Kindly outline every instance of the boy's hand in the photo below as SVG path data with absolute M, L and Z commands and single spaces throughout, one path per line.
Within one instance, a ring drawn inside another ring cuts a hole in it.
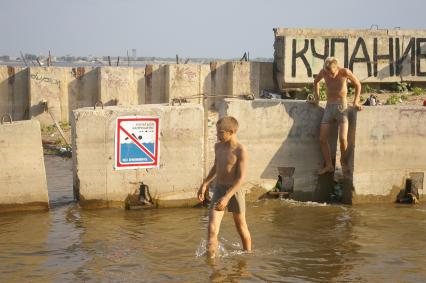
M 202 184 L 198 191 L 198 200 L 201 202 L 203 202 L 205 198 L 205 194 L 207 187 L 207 185 L 203 184 Z
M 306 102 L 317 106 L 319 105 L 319 101 L 316 101 L 312 99 L 308 99 L 307 101 L 306 99 Z
M 355 102 L 354 104 L 353 102 L 353 107 L 357 110 L 359 111 L 363 110 L 363 106 L 360 104 Z
M 216 210 L 221 211 L 225 210 L 226 206 L 228 205 L 229 199 L 229 198 L 225 196 L 223 197 L 216 203 L 215 208 Z

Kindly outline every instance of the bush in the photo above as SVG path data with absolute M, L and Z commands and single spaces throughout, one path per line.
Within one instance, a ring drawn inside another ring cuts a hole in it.
M 323 101 L 327 100 L 327 90 L 325 84 L 326 83 L 320 83 L 319 96 L 320 101 Z M 308 97 L 312 97 L 313 99 L 313 89 L 309 87 L 305 86 L 304 89 L 304 90 L 308 95 Z
M 348 88 L 348 95 L 353 95 L 355 92 L 355 88 L 353 86 L 349 85 Z
M 425 90 L 419 87 L 414 87 L 412 90 L 412 95 L 418 96 L 424 94 Z
M 363 93 L 376 93 L 379 91 L 376 89 L 371 87 L 367 84 L 363 86 Z
M 319 94 L 320 101 L 326 101 L 327 99 L 327 89 L 325 83 L 321 83 L 320 85 Z
M 399 97 L 403 100 L 407 100 L 408 99 L 408 95 L 407 94 L 403 94 Z
M 51 133 L 55 132 L 56 128 L 55 125 L 51 124 L 53 125 L 50 125 L 42 127 L 41 131 L 43 132 L 41 133 L 48 134 L 53 134 Z
M 392 95 L 387 99 L 386 104 L 389 105 L 394 105 L 398 103 L 400 99 L 401 98 L 397 95 L 394 94 Z
M 408 84 L 404 82 L 397 82 L 391 85 L 391 89 L 392 91 L 401 92 L 399 93 L 403 92 L 407 92 L 408 90 Z

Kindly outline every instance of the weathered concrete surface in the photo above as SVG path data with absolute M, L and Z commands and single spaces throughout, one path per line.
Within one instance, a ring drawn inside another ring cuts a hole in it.
M 68 70 L 66 79 L 68 100 L 68 112 L 69 120 L 73 119 L 72 118 L 72 110 L 84 107 L 88 107 L 92 106 L 96 103 L 97 99 L 98 89 L 98 68 L 94 67 L 75 67 Z
M 275 85 L 274 81 L 273 70 L 273 63 L 271 62 L 254 62 L 254 64 L 258 64 L 260 69 L 259 78 L 259 91 L 264 89 L 267 90 L 274 91 L 278 88 Z M 258 92 L 257 97 L 259 94 Z
M 175 64 L 166 66 L 167 80 L 166 78 L 167 84 L 166 88 L 167 94 L 167 98 L 170 102 L 174 98 L 190 97 L 199 96 L 203 94 L 203 88 L 204 80 L 201 76 L 201 71 L 202 65 L 196 64 Z M 196 99 L 190 99 L 190 102 L 202 103 L 201 97 Z
M 38 119 L 42 125 L 47 125 L 54 124 L 49 114 L 44 111 L 43 101 L 47 101 L 49 109 L 53 114 L 56 120 L 65 122 L 69 122 L 68 101 L 68 89 L 67 78 L 71 68 L 57 67 L 29 67 L 29 117 Z
M 99 81 L 98 96 L 98 100 L 102 101 L 105 105 L 109 106 L 116 105 L 136 105 L 140 102 L 137 93 L 137 83 L 134 77 L 133 68 L 123 67 L 100 67 L 98 77 Z
M 6 113 L 10 114 L 15 121 L 20 120 L 26 119 L 28 116 L 28 69 L 20 67 L 0 66 L 0 114 L 2 115 Z
M 353 168 L 353 187 L 354 191 L 352 202 L 386 201 L 391 202 L 396 201 L 396 195 L 405 185 L 405 180 L 411 172 L 423 172 L 426 176 L 426 107 L 377 106 L 379 107 L 367 107 L 361 112 L 355 113 L 351 126 L 355 137 L 351 167 Z M 422 188 L 426 188 L 425 183 Z
M 151 65 L 147 65 L 145 69 L 145 104 L 153 104 L 164 103 L 168 102 L 167 91 L 167 65 L 160 65 L 155 64 Z
M 8 78 L 9 78 L 7 66 L 0 66 L 0 115 L 2 115 L 5 113 L 10 113 L 11 111 L 11 103 L 9 100 L 9 87 Z
M 334 30 L 320 29 L 301 29 L 279 28 L 275 30 L 275 45 L 274 62 L 277 69 L 277 78 L 280 88 L 284 88 L 286 83 L 310 83 L 322 67 L 324 59 L 329 56 L 334 56 L 338 58 L 342 66 L 349 68 L 360 78 L 361 82 L 371 82 L 426 81 L 426 30 L 368 30 L 338 29 Z
M 284 100 L 265 100 L 261 99 L 252 101 L 226 99 L 219 107 L 219 116 L 233 116 L 238 120 L 240 125 L 237 134 L 239 141 L 247 147 L 249 157 L 247 177 L 244 187 L 248 189 L 255 187 L 261 187 L 268 190 L 274 187 L 278 174 L 278 167 L 295 167 L 295 199 L 324 201 L 329 197 L 328 192 L 324 187 L 329 185 L 332 181 L 332 175 L 318 178 L 317 171 L 323 164 L 319 143 L 319 131 L 320 123 L 324 108 L 314 106 L 305 102 Z M 330 139 L 332 152 L 335 153 L 337 134 L 335 130 Z
M 0 124 L 0 160 L 2 161 L 0 165 L 0 211 L 40 210 L 46 210 L 49 206 L 48 193 L 41 139 L 40 125 L 37 119 L 17 122 Z
M 178 206 L 195 204 L 196 191 L 202 181 L 203 173 L 203 109 L 200 105 L 193 104 L 180 106 L 158 105 L 146 105 L 122 107 L 117 106 L 100 109 L 86 108 L 75 110 L 72 125 L 73 134 L 74 182 L 75 192 L 83 206 L 124 206 L 124 203 L 139 193 L 139 183 L 143 182 L 149 186 L 151 195 L 158 206 Z M 131 115 L 160 116 L 160 169 L 114 170 L 114 138 L 116 118 L 120 116 L 133 116 Z
M 146 102 L 146 91 L 145 72 L 145 68 L 143 67 L 135 67 L 134 66 L 133 71 L 134 80 L 136 84 L 136 90 L 138 99 L 138 103 L 136 104 L 145 104 Z

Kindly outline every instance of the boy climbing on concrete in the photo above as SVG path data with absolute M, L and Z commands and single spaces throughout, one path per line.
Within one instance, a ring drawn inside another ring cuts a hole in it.
M 215 145 L 215 162 L 208 175 L 201 186 L 198 192 L 198 199 L 203 202 L 209 184 L 215 179 L 215 187 L 209 210 L 208 239 L 208 253 L 209 257 L 215 257 L 218 245 L 218 235 L 222 219 L 226 208 L 233 213 L 233 218 L 238 232 L 242 241 L 244 250 L 251 251 L 251 238 L 246 221 L 245 212 L 245 193 L 241 189 L 241 185 L 246 173 L 247 155 L 246 149 L 237 140 L 236 133 L 238 129 L 238 121 L 233 117 L 223 117 L 216 123 L 218 141 Z
M 334 172 L 334 167 L 332 161 L 328 142 L 328 138 L 332 127 L 332 123 L 338 122 L 339 128 L 339 137 L 340 145 L 342 170 L 345 176 L 347 173 L 347 158 L 346 154 L 348 143 L 347 141 L 348 129 L 347 80 L 351 81 L 355 87 L 355 94 L 353 102 L 353 108 L 359 111 L 363 109 L 360 101 L 361 85 L 357 77 L 348 69 L 339 67 L 337 59 L 333 57 L 328 57 L 325 61 L 322 69 L 315 78 L 314 83 L 314 99 L 309 102 L 319 105 L 319 97 L 320 81 L 324 79 L 327 89 L 327 102 L 322 119 L 320 129 L 320 137 L 319 137 L 321 149 L 325 163 L 324 167 L 318 171 L 319 176 L 330 172 Z

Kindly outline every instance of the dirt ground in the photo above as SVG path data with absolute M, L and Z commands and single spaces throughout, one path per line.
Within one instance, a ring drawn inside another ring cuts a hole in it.
M 426 92 L 422 94 L 418 95 L 415 95 L 411 92 L 404 92 L 402 93 L 364 93 L 360 96 L 365 99 L 364 100 L 371 95 L 376 95 L 380 103 L 384 105 L 389 105 L 387 103 L 392 96 L 399 98 L 394 100 L 398 101 L 393 105 L 415 105 L 422 106 L 424 102 L 426 99 Z
M 69 124 L 65 123 L 60 123 L 60 126 L 64 132 L 66 141 L 64 139 L 61 135 L 57 128 L 53 125 L 46 126 L 42 127 L 41 131 L 43 148 L 45 154 L 56 155 L 67 157 L 71 157 L 71 128 Z

